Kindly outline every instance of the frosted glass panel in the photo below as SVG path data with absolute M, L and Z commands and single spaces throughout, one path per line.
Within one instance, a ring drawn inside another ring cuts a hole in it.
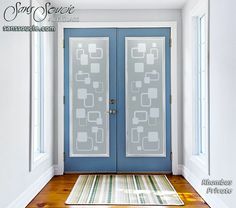
M 166 153 L 165 122 L 165 37 L 126 37 L 126 50 L 125 54 L 126 62 L 126 134 L 126 157 L 164 157 Z
M 69 41 L 70 76 L 70 156 L 79 157 L 109 157 L 109 114 L 105 113 L 109 110 L 109 50 L 109 37 L 89 37 L 87 38 L 70 38 Z

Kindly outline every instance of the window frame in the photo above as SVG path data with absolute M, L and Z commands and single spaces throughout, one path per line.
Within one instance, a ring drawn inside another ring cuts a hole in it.
M 43 32 L 30 32 L 30 88 L 30 164 L 29 171 L 33 170 L 43 162 L 48 159 L 48 155 L 46 151 L 44 125 L 44 94 L 45 96 L 44 89 L 44 67 L 45 63 L 44 58 L 44 36 Z M 39 116 L 40 124 L 39 122 L 40 134 L 39 148 L 40 148 L 38 154 L 35 150 L 35 110 L 39 110 L 34 107 L 35 97 L 35 73 L 36 67 L 38 68 L 39 78 L 39 90 L 40 88 L 39 97 L 40 101 L 39 106 L 40 104 L 39 111 L 40 111 Z M 34 25 L 41 27 L 41 22 L 34 23 Z M 36 41 L 39 43 L 36 45 Z
M 207 115 L 209 110 L 208 107 L 208 77 L 207 70 L 208 72 L 207 61 L 207 48 L 206 41 L 207 37 L 206 24 L 206 19 L 205 21 L 205 25 L 202 25 L 202 18 L 206 18 L 206 14 L 204 12 L 204 14 L 200 16 L 197 19 L 198 23 L 198 39 L 197 48 L 198 52 L 197 75 L 197 91 L 198 101 L 196 105 L 197 105 L 197 135 L 198 141 L 197 154 L 204 157 L 206 154 L 207 149 L 208 129 L 208 115 Z M 204 89 L 202 89 L 204 84 L 202 82 L 205 77 L 206 84 L 205 82 L 205 104 L 206 109 L 205 115 L 201 115 L 203 114 L 203 108 L 202 103 L 204 98 L 202 98 L 202 92 Z M 202 133 L 203 129 L 202 122 L 202 117 L 205 116 L 205 142 L 202 137 L 203 137 Z M 205 47 L 203 46 L 202 39 L 202 26 L 205 26 L 205 44 L 204 42 Z M 205 50 L 205 63 L 203 63 L 204 59 L 202 59 L 203 53 L 202 55 L 202 50 Z M 205 72 L 205 76 L 203 79 L 203 72 Z M 205 69 L 203 71 L 202 67 L 204 65 Z M 203 143 L 204 141 L 205 143 L 205 147 L 203 147 Z M 204 153 L 203 151 L 204 148 Z
M 208 1 L 200 1 L 193 9 L 191 12 L 192 14 L 192 51 L 193 73 L 193 100 L 192 98 L 193 104 L 193 133 L 192 152 L 191 161 L 195 163 L 199 168 L 203 172 L 210 175 L 210 131 L 209 120 L 210 116 L 209 101 L 209 30 Z M 200 20 L 204 15 L 205 17 L 205 59 L 205 63 L 206 73 L 205 71 L 206 79 L 206 87 L 205 91 L 206 95 L 206 114 L 205 112 L 206 118 L 205 120 L 206 124 L 206 139 L 205 152 L 203 155 L 200 151 L 200 147 L 201 143 L 199 139 L 200 135 L 199 130 L 199 102 L 199 72 L 201 69 L 200 51 L 200 47 L 199 47 L 201 39 L 200 36 Z

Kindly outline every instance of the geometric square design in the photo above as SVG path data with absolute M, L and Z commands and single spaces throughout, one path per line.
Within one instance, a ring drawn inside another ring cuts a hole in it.
M 126 110 L 125 109 L 126 120 L 125 125 L 127 130 L 126 137 L 126 157 L 161 157 L 166 154 L 165 147 L 165 139 L 163 135 L 165 132 L 165 115 L 162 113 L 165 106 L 165 100 L 162 92 L 165 82 L 164 76 L 166 67 L 160 63 L 164 62 L 166 57 L 164 52 L 165 46 L 164 38 L 160 37 L 132 37 L 126 37 L 125 54 L 125 75 L 125 86 Z
M 84 108 L 80 108 L 76 109 L 76 117 L 79 118 L 85 118 L 86 116 L 86 112 Z
M 99 132 L 98 131 L 98 127 L 94 127 L 93 125 L 92 130 L 92 132 L 95 133 Z
M 69 45 L 68 58 L 70 59 L 69 80 L 68 86 L 69 90 L 69 99 L 68 106 L 72 114 L 70 116 L 71 120 L 68 122 L 71 124 L 70 139 L 71 148 L 68 148 L 69 152 L 72 157 L 106 157 L 110 155 L 109 146 L 109 117 L 103 114 L 109 107 L 109 102 L 105 102 L 109 99 L 109 88 L 109 68 L 108 64 L 109 58 L 109 37 L 99 37 L 79 37 L 69 38 Z M 139 91 L 133 86 L 135 91 Z
M 141 146 L 137 146 L 137 150 L 140 151 L 142 150 L 142 147 Z
M 158 132 L 148 132 L 148 141 L 150 142 L 154 142 L 158 141 Z
M 145 53 L 146 51 L 146 44 L 144 43 L 138 43 L 138 52 L 140 52 Z
M 136 81 L 135 86 L 136 84 L 136 88 L 141 88 L 142 86 L 142 82 L 140 81 Z
M 159 118 L 159 108 L 150 108 L 150 111 L 149 116 L 152 118 Z
M 144 82 L 145 84 L 149 84 L 150 82 L 150 77 L 144 77 Z
M 100 71 L 100 64 L 98 63 L 91 63 L 91 73 L 99 73 Z
M 144 72 L 144 63 L 135 63 L 134 68 L 136 73 L 137 72 Z
M 87 89 L 78 89 L 78 99 L 87 99 Z
M 152 47 L 157 47 L 157 44 L 156 43 L 152 43 Z
M 157 88 L 149 88 L 148 91 L 148 98 L 151 99 L 156 99 L 157 97 Z
M 84 80 L 85 85 L 86 84 L 90 84 L 91 80 L 89 77 L 86 77 Z
M 93 83 L 93 88 L 95 89 L 99 88 L 99 82 L 95 81 Z
M 88 49 L 89 53 L 96 53 L 96 44 L 88 44 Z
M 135 117 L 139 119 L 137 120 L 143 121 L 147 121 L 147 113 L 149 112 L 143 111 L 134 111 L 134 119 Z
M 80 142 L 87 142 L 88 137 L 87 132 L 78 132 L 77 135 L 77 141 Z
M 132 119 L 132 123 L 135 125 L 139 123 L 139 119 L 135 117 L 133 118 Z
M 146 57 L 146 63 L 150 65 L 153 65 L 154 63 L 154 54 L 147 54 Z
M 142 132 L 144 131 L 144 127 L 142 126 L 138 126 L 137 128 L 137 132 L 141 133 Z
M 103 97 L 98 97 L 98 101 L 101 101 L 99 102 L 103 101 Z
M 86 54 L 82 54 L 81 53 L 80 58 L 81 65 L 88 65 L 88 55 Z

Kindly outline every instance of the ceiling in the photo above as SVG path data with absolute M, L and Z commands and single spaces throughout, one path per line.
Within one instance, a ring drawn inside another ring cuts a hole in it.
M 71 3 L 77 9 L 181 9 L 184 5 L 187 0 L 115 0 L 65 0 L 53 0 L 49 1 L 54 5 L 57 6 L 70 6 Z M 38 0 L 41 2 L 44 0 Z

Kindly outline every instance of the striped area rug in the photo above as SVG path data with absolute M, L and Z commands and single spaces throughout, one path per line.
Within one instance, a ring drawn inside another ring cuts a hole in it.
M 165 175 L 81 175 L 76 182 L 65 204 L 76 205 L 87 205 L 91 204 L 104 205 L 118 204 L 123 205 L 183 205 L 182 201 L 169 181 Z

